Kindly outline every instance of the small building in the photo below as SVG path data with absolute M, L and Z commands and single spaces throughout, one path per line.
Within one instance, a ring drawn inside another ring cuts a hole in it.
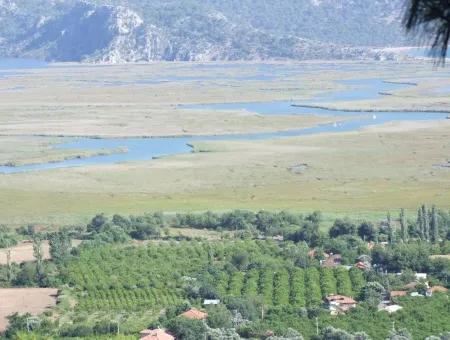
M 165 331 L 165 330 L 157 328 L 159 329 L 147 329 L 140 332 L 140 340 L 175 340 L 175 337 Z
M 437 285 L 438 286 L 435 286 L 428 288 L 426 292 L 426 296 L 430 297 L 435 293 L 447 293 L 448 291 L 449 290 L 445 287 Z
M 207 319 L 208 315 L 208 314 L 199 310 L 195 308 L 192 308 L 188 310 L 181 314 L 179 315 L 190 319 L 200 320 L 204 320 Z
M 203 305 L 207 306 L 208 305 L 216 305 L 220 304 L 220 300 L 216 299 L 206 299 L 203 301 Z
M 284 241 L 284 236 L 282 235 L 275 235 L 277 236 L 273 236 L 272 239 L 276 241 L 280 241 L 278 242 Z
M 335 268 L 341 265 L 342 263 L 342 255 L 340 254 L 330 254 L 325 260 L 321 261 L 321 265 L 322 267 L 331 268 Z
M 416 280 L 426 280 L 427 278 L 427 274 L 425 273 L 415 273 L 415 276 Z
M 399 290 L 401 291 L 392 291 L 391 290 L 390 295 L 391 300 L 392 298 L 401 297 L 407 296 L 408 291 Z
M 413 297 L 424 297 L 424 295 L 423 295 L 418 292 L 414 292 L 410 293 L 410 296 Z
M 327 307 L 332 315 L 344 314 L 349 310 L 356 307 L 357 303 L 353 298 L 341 295 L 330 295 L 325 298 L 325 300 Z
M 399 305 L 397 305 L 393 304 L 395 305 L 390 305 L 386 306 L 380 310 L 388 312 L 390 314 L 394 313 L 402 309 L 403 309 L 403 307 Z

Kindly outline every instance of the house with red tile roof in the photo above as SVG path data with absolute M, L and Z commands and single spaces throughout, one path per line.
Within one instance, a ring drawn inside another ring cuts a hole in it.
M 357 303 L 352 297 L 349 297 L 341 295 L 330 295 L 325 298 L 325 301 L 327 306 L 330 311 L 330 313 L 334 315 L 341 314 L 345 314 L 349 309 L 354 308 L 356 307 Z
M 181 314 L 179 315 L 190 319 L 203 320 L 207 319 L 208 315 L 208 314 L 199 310 L 195 308 L 192 308 L 188 310 Z
M 165 330 L 157 328 L 159 329 L 147 329 L 140 332 L 140 340 L 175 340 L 175 337 L 165 331 Z

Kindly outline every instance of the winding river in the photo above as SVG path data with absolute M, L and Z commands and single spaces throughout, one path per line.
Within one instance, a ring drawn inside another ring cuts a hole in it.
M 12 174 L 32 171 L 105 164 L 111 164 L 123 162 L 148 160 L 158 157 L 192 152 L 189 144 L 198 141 L 225 141 L 248 140 L 263 140 L 286 137 L 310 135 L 322 133 L 333 133 L 353 131 L 367 127 L 393 121 L 417 120 L 445 120 L 448 114 L 437 112 L 410 112 L 406 111 L 396 112 L 364 112 L 331 110 L 311 106 L 343 101 L 370 100 L 378 98 L 381 94 L 406 88 L 415 84 L 385 82 L 381 79 L 368 79 L 346 80 L 339 82 L 346 86 L 345 90 L 326 93 L 319 96 L 310 101 L 301 104 L 305 106 L 295 106 L 293 102 L 286 101 L 272 102 L 211 104 L 191 105 L 180 106 L 179 109 L 223 110 L 244 110 L 262 115 L 287 115 L 310 114 L 332 116 L 359 116 L 340 123 L 326 124 L 304 129 L 278 132 L 238 134 L 214 136 L 178 137 L 144 138 L 116 138 L 106 139 L 78 138 L 68 143 L 60 144 L 54 147 L 61 149 L 77 150 L 126 149 L 126 152 L 68 160 L 57 162 L 28 165 L 12 167 L 0 166 L 0 173 Z

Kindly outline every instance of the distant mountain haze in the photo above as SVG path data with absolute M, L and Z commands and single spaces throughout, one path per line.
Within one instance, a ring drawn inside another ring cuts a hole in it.
M 410 45 L 401 26 L 403 0 L 185 0 L 93 0 L 89 1 L 69 0 L 0 0 L 0 54 L 4 57 L 26 57 L 57 61 L 108 62 L 114 63 L 157 60 L 208 61 L 218 60 L 335 59 L 390 58 L 390 53 L 380 52 L 378 48 Z

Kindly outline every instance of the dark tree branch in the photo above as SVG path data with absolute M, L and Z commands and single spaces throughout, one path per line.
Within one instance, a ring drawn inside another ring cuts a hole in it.
M 404 25 L 408 31 L 423 36 L 427 39 L 431 39 L 431 53 L 433 56 L 438 58 L 438 62 L 444 63 L 447 55 L 449 41 L 450 39 L 450 0 L 407 0 L 407 5 L 404 21 Z

